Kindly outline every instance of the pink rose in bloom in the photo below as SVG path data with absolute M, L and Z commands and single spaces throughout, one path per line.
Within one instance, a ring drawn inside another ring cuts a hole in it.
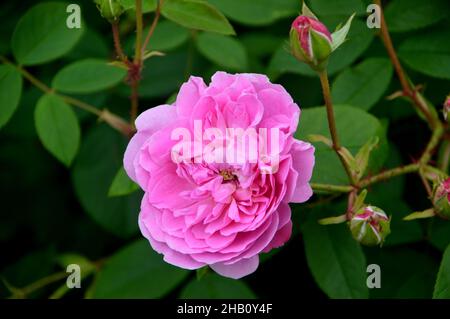
M 281 85 L 272 84 L 266 76 L 257 74 L 229 74 L 217 71 L 208 87 L 199 77 L 191 77 L 181 88 L 175 103 L 171 105 L 161 105 L 143 112 L 136 121 L 137 132 L 130 142 L 124 156 L 124 166 L 128 174 L 144 191 L 139 218 L 140 229 L 155 250 L 163 255 L 166 262 L 187 269 L 195 269 L 208 265 L 216 272 L 226 277 L 240 278 L 256 271 L 259 261 L 258 254 L 283 245 L 290 237 L 292 228 L 290 202 L 299 203 L 304 202 L 312 196 L 312 190 L 309 184 L 314 164 L 314 149 L 312 145 L 294 138 L 301 110 Z M 276 168 L 268 173 L 262 168 L 268 164 L 260 158 L 256 161 L 216 163 L 198 159 L 198 152 L 193 151 L 192 161 L 173 161 L 173 147 L 180 143 L 180 137 L 172 134 L 181 128 L 191 134 L 194 140 L 205 146 L 213 140 L 201 140 L 195 130 L 196 123 L 200 123 L 204 134 L 208 128 L 215 128 L 224 133 L 230 128 L 278 130 L 277 138 L 268 137 L 268 148 L 265 157 L 278 160 Z M 272 149 L 275 140 L 277 147 L 277 155 Z

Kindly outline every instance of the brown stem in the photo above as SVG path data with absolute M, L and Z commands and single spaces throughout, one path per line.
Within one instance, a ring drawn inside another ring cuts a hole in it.
M 436 122 L 438 123 L 434 130 L 430 140 L 426 147 L 426 148 L 419 161 L 419 162 L 422 166 L 428 164 L 433 154 L 434 149 L 437 147 L 444 133 L 444 127 L 439 123 L 441 122 Z
M 114 43 L 115 50 L 118 57 L 122 62 L 127 63 L 128 63 L 128 59 L 124 52 L 122 48 L 120 37 L 119 28 L 118 22 L 114 22 L 110 25 L 112 26 L 112 30 Z
M 141 61 L 142 53 L 142 40 L 143 22 L 142 1 L 143 0 L 136 0 L 135 3 L 136 3 L 135 7 L 136 11 L 136 41 L 135 50 L 134 63 L 138 65 Z
M 421 166 L 417 163 L 413 163 L 408 165 L 388 170 L 376 175 L 365 179 L 361 181 L 360 186 L 362 188 L 366 187 L 372 184 L 392 178 L 393 177 L 409 173 L 417 172 Z
M 427 121 L 433 129 L 438 121 L 438 119 L 432 115 L 425 100 L 418 95 L 415 86 L 409 81 L 399 60 L 395 49 L 393 45 L 392 41 L 385 19 L 383 9 L 381 4 L 381 0 L 375 0 L 375 3 L 379 6 L 381 14 L 381 37 L 394 68 L 398 77 L 403 90 L 403 94 L 407 97 L 409 97 L 417 108 L 425 117 Z
M 159 20 L 161 12 L 161 8 L 163 3 L 163 0 L 159 0 L 157 4 L 157 7 L 155 12 L 155 16 L 147 34 L 143 44 L 142 47 L 142 55 L 143 55 L 146 49 L 153 34 Z
M 350 168 L 345 160 L 340 153 L 341 147 L 337 131 L 332 101 L 331 96 L 330 88 L 327 71 L 325 70 L 320 72 L 319 71 L 319 76 L 321 84 L 326 107 L 327 116 L 329 129 L 331 137 L 333 144 L 333 148 L 337 154 L 347 174 L 352 185 L 356 185 L 356 181 L 354 177 Z
M 313 189 L 316 192 L 335 193 L 346 193 L 350 192 L 354 189 L 352 186 L 344 185 L 321 184 L 315 183 L 311 183 L 310 185 Z
M 142 62 L 142 41 L 143 23 L 142 0 L 136 0 L 136 33 L 135 54 L 133 62 L 129 67 L 128 74 L 128 80 L 130 84 L 131 92 L 130 100 L 131 98 L 130 121 L 131 125 L 133 125 L 137 117 L 138 110 L 139 96 L 139 84 L 141 76 Z
M 432 190 L 427 180 L 422 171 L 421 169 L 419 172 L 419 176 L 426 191 L 429 199 L 433 198 L 432 197 Z

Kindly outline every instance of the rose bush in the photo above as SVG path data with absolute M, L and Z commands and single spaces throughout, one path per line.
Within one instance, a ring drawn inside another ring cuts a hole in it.
M 134 0 L 8 1 L 1 3 L 0 62 L 0 298 L 190 298 L 337 298 L 450 298 L 450 188 L 449 93 L 450 65 L 448 0 L 391 0 L 387 1 L 329 0 Z M 68 279 L 80 279 L 81 289 L 68 289 L 65 272 L 75 264 L 81 268 Z M 249 139 L 250 154 L 230 141 L 234 133 Z M 265 147 L 252 148 L 253 132 Z M 381 286 L 369 283 L 381 270 Z

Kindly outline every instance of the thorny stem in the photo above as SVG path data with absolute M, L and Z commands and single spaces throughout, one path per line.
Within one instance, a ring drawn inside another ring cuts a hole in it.
M 438 123 L 434 130 L 432 134 L 432 136 L 422 156 L 419 161 L 422 166 L 427 164 L 430 160 L 433 154 L 434 149 L 437 147 L 444 133 L 444 128 L 440 122 L 438 122 Z
M 427 193 L 429 199 L 433 198 L 432 197 L 432 190 L 429 183 L 424 174 L 422 170 L 419 170 L 418 174 Z
M 433 132 L 433 134 L 424 152 L 418 162 L 388 170 L 371 177 L 362 180 L 359 184 L 359 188 L 364 188 L 373 184 L 379 182 L 398 176 L 406 174 L 411 173 L 419 172 L 422 168 L 428 167 L 428 163 L 432 156 L 434 150 L 438 144 L 444 132 L 443 127 L 439 125 Z
M 430 112 L 429 107 L 426 102 L 418 93 L 416 89 L 412 83 L 408 79 L 399 60 L 391 39 L 385 19 L 384 14 L 381 3 L 381 0 L 375 0 L 375 3 L 379 6 L 381 13 L 381 37 L 391 61 L 395 69 L 396 73 L 398 77 L 403 90 L 403 95 L 411 99 L 411 100 L 416 107 L 424 116 L 432 129 L 439 123 L 439 119 L 437 118 Z
M 142 44 L 143 22 L 142 1 L 143 0 L 136 0 L 136 6 L 135 4 L 136 10 L 136 41 L 135 50 L 134 63 L 137 64 L 141 62 L 142 52 Z
M 130 98 L 131 102 L 130 115 L 130 125 L 134 125 L 135 120 L 137 116 L 139 105 L 139 85 L 141 78 L 141 74 L 143 66 L 143 62 L 145 55 L 145 51 L 155 30 L 161 14 L 161 7 L 164 0 L 159 0 L 157 6 L 154 18 L 143 43 L 143 21 L 142 0 L 135 0 L 136 22 L 136 38 L 134 58 L 130 62 L 128 59 L 122 48 L 120 38 L 119 27 L 117 22 L 112 22 L 112 28 L 115 50 L 119 59 L 124 63 L 128 69 L 128 73 L 127 82 L 131 89 L 131 93 Z
M 438 160 L 439 165 L 438 168 L 443 171 L 446 171 L 448 167 L 450 160 L 450 142 L 446 140 L 445 140 L 442 145 L 442 151 L 439 157 L 439 162 Z
M 20 298 L 22 299 L 25 298 L 31 294 L 46 286 L 57 282 L 67 277 L 68 273 L 64 271 L 61 271 L 42 278 L 34 282 L 23 288 L 13 288 L 13 292 L 9 299 Z
M 155 12 L 155 16 L 151 25 L 148 32 L 144 42 L 142 46 L 142 56 L 145 51 L 153 34 L 159 20 L 161 12 L 161 8 L 163 3 L 163 0 L 159 0 L 157 4 L 157 7 Z
M 362 188 L 364 188 L 373 184 L 376 183 L 387 180 L 394 177 L 410 173 L 417 172 L 421 166 L 417 163 L 413 163 L 408 165 L 399 167 L 385 171 L 376 175 L 362 180 L 359 186 Z
M 326 70 L 319 72 L 319 76 L 322 88 L 324 98 L 326 107 L 329 129 L 333 144 L 333 148 L 337 154 L 347 174 L 352 185 L 356 185 L 356 181 L 354 177 L 350 168 L 345 160 L 340 153 L 341 147 L 337 131 L 334 113 L 329 83 L 327 71 Z
M 65 102 L 71 105 L 75 106 L 88 112 L 94 114 L 107 123 L 112 127 L 116 129 L 126 136 L 130 136 L 133 132 L 134 129 L 129 125 L 121 118 L 105 109 L 104 110 L 100 110 L 93 106 L 87 103 L 67 95 L 62 94 L 57 92 L 38 79 L 25 69 L 9 61 L 6 57 L 0 56 L 0 60 L 4 63 L 12 66 L 16 68 L 21 74 L 27 80 L 36 87 L 45 93 L 49 94 L 53 94 L 61 98 Z
M 346 185 L 337 185 L 325 184 L 311 183 L 310 186 L 316 191 L 321 192 L 319 191 L 326 192 L 346 193 L 353 191 L 354 187 Z
M 118 22 L 114 22 L 110 25 L 112 26 L 112 30 L 114 43 L 114 47 L 118 57 L 121 61 L 127 64 L 128 64 L 128 59 L 124 52 L 123 51 L 120 39 L 120 35 Z
M 129 79 L 131 90 L 131 98 L 130 123 L 133 125 L 137 116 L 138 111 L 139 89 L 139 84 L 141 76 L 142 62 L 142 43 L 143 23 L 142 0 L 136 0 L 136 36 L 135 53 L 132 65 L 129 68 Z

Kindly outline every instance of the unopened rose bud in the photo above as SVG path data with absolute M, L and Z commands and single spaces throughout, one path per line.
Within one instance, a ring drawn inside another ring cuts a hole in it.
M 119 0 L 93 0 L 96 4 L 98 9 L 103 17 L 109 21 L 109 22 L 113 22 L 118 20 L 120 16 L 124 11 L 124 7 L 122 5 Z
M 449 120 L 450 110 L 450 94 L 446 99 L 443 106 L 443 113 L 445 120 Z
M 377 207 L 373 206 L 363 206 L 352 218 L 349 223 L 352 234 L 355 240 L 359 241 L 362 244 L 368 246 L 374 246 L 382 244 L 390 232 L 390 218 L 386 215 L 384 211 Z
M 332 51 L 332 37 L 326 26 L 316 19 L 308 16 L 300 15 L 302 16 L 297 17 L 292 24 L 290 34 L 290 44 L 292 53 L 297 59 L 310 65 L 314 69 L 318 71 L 322 70 L 326 67 L 328 59 Z
M 441 216 L 446 218 L 450 218 L 450 178 L 448 178 L 438 184 L 434 189 L 433 196 L 433 203 L 437 213 Z

